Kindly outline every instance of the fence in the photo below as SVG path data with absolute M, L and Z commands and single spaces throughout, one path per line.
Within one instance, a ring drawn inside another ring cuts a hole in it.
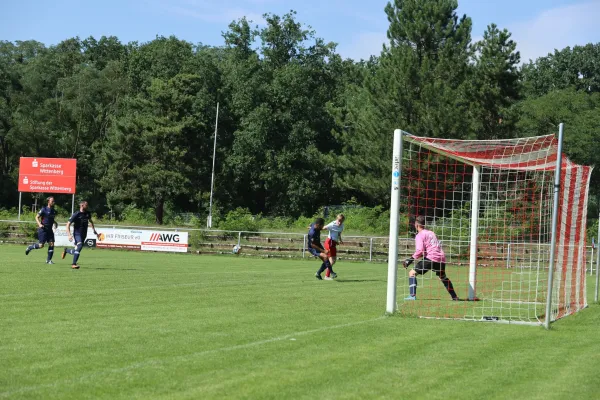
M 240 256 L 275 258 L 312 258 L 306 251 L 307 235 L 302 233 L 280 232 L 258 232 L 197 229 L 181 227 L 177 228 L 141 226 L 109 225 L 97 225 L 99 232 L 104 228 L 189 232 L 189 252 L 200 254 L 231 254 L 234 245 L 241 246 Z M 545 259 L 544 251 L 526 244 L 504 243 L 479 243 L 478 258 L 482 266 L 501 267 L 510 268 L 522 261 L 535 259 L 535 252 L 539 252 L 538 259 Z M 356 236 L 344 235 L 343 246 L 338 247 L 338 259 L 343 260 L 382 263 L 387 262 L 389 238 L 377 236 Z M 26 221 L 0 220 L 0 243 L 24 244 L 35 240 L 36 229 L 35 222 Z M 468 264 L 468 242 L 444 242 L 448 261 L 459 266 Z M 410 238 L 400 238 L 398 247 L 399 257 L 408 258 L 414 250 L 414 240 Z M 596 248 L 587 245 L 586 249 L 588 264 L 585 269 L 593 274 Z M 519 257 L 526 251 L 527 258 Z

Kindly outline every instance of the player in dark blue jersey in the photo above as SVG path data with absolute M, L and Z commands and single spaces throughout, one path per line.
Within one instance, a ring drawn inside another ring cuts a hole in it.
M 47 202 L 47 206 L 42 207 L 35 217 L 38 227 L 38 243 L 35 243 L 27 247 L 25 254 L 28 255 L 33 249 L 40 249 L 44 247 L 45 243 L 48 243 L 48 253 L 46 263 L 49 264 L 55 264 L 52 260 L 54 249 L 54 244 L 55 240 L 53 226 L 57 226 L 55 219 L 57 213 L 54 207 L 55 202 L 53 197 L 48 197 Z
M 329 259 L 329 255 L 321 243 L 320 237 L 320 233 L 324 226 L 324 218 L 317 218 L 309 227 L 307 246 L 309 253 L 316 257 L 319 257 L 323 262 L 320 268 L 316 273 L 315 276 L 317 279 L 322 280 L 321 273 L 327 269 L 330 269 L 331 276 L 335 278 L 336 276 L 332 269 Z
M 62 255 L 63 260 L 67 253 L 73 255 L 72 269 L 78 269 L 80 268 L 77 262 L 83 247 L 83 245 L 87 236 L 88 226 L 88 222 L 91 226 L 94 234 L 97 236 L 99 235 L 96 230 L 89 211 L 87 211 L 88 207 L 88 202 L 83 200 L 80 204 L 80 210 L 72 215 L 69 219 L 66 226 L 69 241 L 74 241 L 75 245 L 75 249 L 64 249 Z M 71 235 L 71 225 L 73 225 L 73 235 Z

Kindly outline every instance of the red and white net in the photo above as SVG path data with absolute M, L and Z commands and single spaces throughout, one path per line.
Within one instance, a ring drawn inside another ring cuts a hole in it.
M 402 301 L 409 294 L 407 275 L 399 274 L 399 311 L 404 314 L 422 317 L 529 323 L 538 324 L 544 320 L 549 266 L 555 168 L 558 144 L 554 135 L 495 141 L 470 141 L 426 138 L 405 134 L 402 169 L 401 217 L 409 220 L 409 231 L 400 234 L 400 257 L 409 257 L 414 251 L 414 217 L 425 216 L 428 228 L 437 235 L 446 254 L 446 273 L 462 301 L 453 301 L 436 274 L 431 272 L 418 276 L 417 301 Z M 592 168 L 575 164 L 563 155 L 562 164 L 559 211 L 552 306 L 552 320 L 574 313 L 587 305 L 585 293 L 585 235 L 589 180 Z M 478 211 L 477 256 L 475 266 L 470 261 L 472 212 Z M 479 168 L 479 210 L 472 210 L 474 168 Z M 478 301 L 465 301 L 474 295 Z

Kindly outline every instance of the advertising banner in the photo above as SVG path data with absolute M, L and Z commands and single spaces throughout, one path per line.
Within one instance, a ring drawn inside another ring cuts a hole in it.
M 88 235 L 83 246 L 101 248 L 132 249 L 146 251 L 179 252 L 187 252 L 188 244 L 188 232 L 159 231 L 151 230 L 124 229 L 112 228 L 106 228 L 96 227 L 100 237 L 93 234 L 91 228 L 88 228 Z M 66 229 L 63 225 L 55 230 L 55 246 L 71 246 L 74 244 L 68 241 Z
M 19 192 L 58 193 L 71 194 L 75 194 L 76 188 L 76 159 L 44 158 L 21 157 L 20 161 L 18 187 Z

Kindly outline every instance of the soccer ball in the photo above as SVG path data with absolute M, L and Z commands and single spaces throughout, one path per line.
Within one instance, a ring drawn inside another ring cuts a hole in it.
M 233 248 L 232 253 L 235 254 L 239 254 L 241 250 L 241 246 L 237 245 L 236 244 Z

